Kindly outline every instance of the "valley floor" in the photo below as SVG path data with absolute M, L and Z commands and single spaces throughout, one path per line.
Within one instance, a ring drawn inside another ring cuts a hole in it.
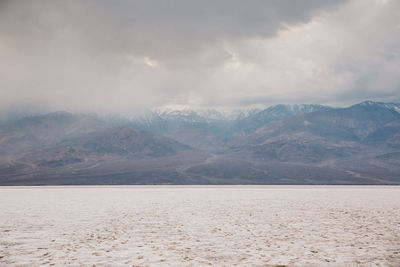
M 74 187 L 0 187 L 0 266 L 203 266 L 272 266 L 276 265 L 297 266 L 400 266 L 400 187 L 392 186 L 189 186 L 135 186 L 95 187 L 78 186 Z

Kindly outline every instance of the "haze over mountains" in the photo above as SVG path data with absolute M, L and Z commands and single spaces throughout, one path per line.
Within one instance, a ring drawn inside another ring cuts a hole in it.
M 0 185 L 85 184 L 400 184 L 400 104 L 367 101 L 345 108 L 335 108 L 318 105 L 276 105 L 263 110 L 236 111 L 230 114 L 224 114 L 216 110 L 197 111 L 193 110 L 157 110 L 135 117 L 110 117 L 62 112 L 27 117 L 5 123 L 0 128 Z

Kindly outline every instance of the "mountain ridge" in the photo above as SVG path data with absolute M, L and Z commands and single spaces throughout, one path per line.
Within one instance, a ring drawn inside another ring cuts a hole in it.
M 140 124 L 127 118 L 113 117 L 106 118 L 93 114 L 73 114 L 66 112 L 58 112 L 25 118 L 0 126 L 0 185 L 74 184 L 261 184 L 400 184 L 400 114 L 395 110 L 399 104 L 365 101 L 345 108 L 335 108 L 318 105 L 276 105 L 235 120 L 204 119 L 199 114 L 185 111 L 183 115 L 179 112 L 155 117 Z

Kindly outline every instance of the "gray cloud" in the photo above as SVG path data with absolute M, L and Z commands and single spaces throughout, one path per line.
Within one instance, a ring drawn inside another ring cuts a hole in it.
M 400 27 L 399 2 L 378 0 L 326 1 L 309 0 L 299 1 L 239 1 L 186 1 L 182 0 L 162 1 L 24 1 L 0 1 L 0 107 L 33 104 L 53 109 L 128 111 L 138 108 L 166 105 L 217 106 L 244 106 L 282 102 L 314 102 L 342 104 L 368 98 L 399 101 L 400 72 L 399 39 Z

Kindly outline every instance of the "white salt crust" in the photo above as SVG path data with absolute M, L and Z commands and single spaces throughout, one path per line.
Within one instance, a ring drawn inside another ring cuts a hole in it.
M 400 266 L 400 187 L 310 186 L 283 186 L 175 187 L 140 186 L 128 187 L 0 187 L 0 266 L 211 266 L 272 266 L 276 265 L 301 266 Z

